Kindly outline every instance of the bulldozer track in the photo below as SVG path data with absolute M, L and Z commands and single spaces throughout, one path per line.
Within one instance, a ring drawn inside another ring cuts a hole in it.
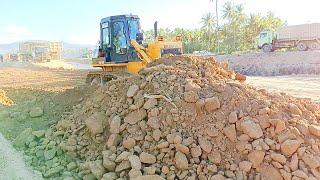
M 110 81 L 112 80 L 121 79 L 119 78 L 129 77 L 131 74 L 127 72 L 114 72 L 96 71 L 92 71 L 88 73 L 86 79 L 86 83 L 91 83 L 91 85 L 94 81 L 98 81 L 102 84 L 105 84 Z

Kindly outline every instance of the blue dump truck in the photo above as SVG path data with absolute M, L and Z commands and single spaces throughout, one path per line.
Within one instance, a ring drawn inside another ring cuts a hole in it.
M 262 49 L 265 52 L 270 52 L 274 51 L 278 49 L 287 48 L 295 48 L 300 51 L 315 50 L 320 50 L 320 23 L 315 23 L 313 24 L 307 24 L 290 26 L 286 26 L 279 29 L 278 32 L 266 31 L 261 32 L 256 38 L 256 44 L 258 49 Z

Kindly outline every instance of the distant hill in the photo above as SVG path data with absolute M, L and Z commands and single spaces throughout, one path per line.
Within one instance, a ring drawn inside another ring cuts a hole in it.
M 86 49 L 84 48 L 94 49 L 95 47 L 95 45 L 85 44 L 74 44 L 66 42 L 63 42 L 63 46 L 65 50 L 74 49 Z
M 15 43 L 5 44 L 0 44 L 0 54 L 4 54 L 18 51 L 19 49 L 19 42 L 13 42 Z
M 66 42 L 63 42 L 63 46 L 64 50 L 63 54 L 63 58 L 79 58 L 83 56 L 89 50 L 93 50 L 97 47 L 95 45 L 85 44 L 74 44 Z M 0 54 L 13 53 L 17 52 L 19 49 L 19 43 L 21 42 L 13 42 L 15 43 L 4 44 L 0 44 Z

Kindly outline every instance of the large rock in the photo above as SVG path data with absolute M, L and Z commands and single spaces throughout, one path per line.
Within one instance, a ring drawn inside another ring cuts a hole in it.
M 199 146 L 198 146 L 191 148 L 191 151 L 190 149 L 192 157 L 196 158 L 200 156 L 201 156 L 202 152 L 201 147 Z
M 187 102 L 192 103 L 196 103 L 199 98 L 198 93 L 194 91 L 188 91 L 184 93 L 184 100 Z
M 127 97 L 131 98 L 132 97 L 138 92 L 139 88 L 139 86 L 135 84 L 133 85 L 131 85 L 128 90 L 127 93 Z
M 48 178 L 59 175 L 64 169 L 64 167 L 62 166 L 59 166 L 51 168 L 42 175 L 46 178 Z
M 90 117 L 85 120 L 85 123 L 89 130 L 92 135 L 94 135 L 98 134 L 103 133 L 103 119 L 106 117 L 101 113 L 94 113 L 94 114 L 90 116 Z
M 160 128 L 160 124 L 159 119 L 158 117 L 152 117 L 148 118 L 147 124 L 152 128 L 155 129 L 159 129 Z
M 210 179 L 211 180 L 226 180 L 226 179 L 223 175 L 219 174 L 215 174 L 217 175 L 213 175 Z
M 117 178 L 117 176 L 115 172 L 109 172 L 105 174 L 104 174 L 101 180 L 116 180 Z
M 215 110 L 220 108 L 220 102 L 218 98 L 216 97 L 213 97 L 205 99 L 205 109 L 209 112 L 211 112 Z
M 288 109 L 292 114 L 298 115 L 302 115 L 302 111 L 298 108 L 298 106 L 292 103 L 290 103 L 289 102 Z
M 57 152 L 57 149 L 55 148 L 52 149 L 44 151 L 44 154 L 45 160 L 50 160 L 54 158 Z
M 236 123 L 238 120 L 237 113 L 235 110 L 233 113 L 232 111 L 229 115 L 228 119 L 229 123 Z
M 298 169 L 298 167 L 299 161 L 297 153 L 296 153 L 292 155 L 291 160 L 289 166 L 293 172 L 294 171 Z
M 134 111 L 133 111 L 128 114 L 127 115 L 124 119 L 124 122 L 128 123 L 132 125 L 135 124 L 140 121 L 147 117 L 147 113 L 145 109 L 139 109 Z
M 202 88 L 201 87 L 190 80 L 188 80 L 184 87 L 185 87 L 185 91 L 187 92 L 188 91 L 198 91 Z
M 88 163 L 90 164 L 89 165 L 90 170 L 94 176 L 98 179 L 101 179 L 106 172 L 106 171 L 102 164 L 102 161 L 98 161 L 100 160 L 93 162 Z
M 104 151 L 102 152 L 103 160 L 103 166 L 109 171 L 114 171 L 116 166 L 115 162 L 108 157 L 111 157 L 112 152 L 110 151 Z
M 110 125 L 110 132 L 114 134 L 118 134 L 120 132 L 121 118 L 118 116 L 116 116 L 111 120 Z
M 124 160 L 126 161 L 122 161 L 119 165 L 116 166 L 115 172 L 117 172 L 118 173 L 131 168 L 131 165 L 129 161 L 128 160 Z
M 43 108 L 39 107 L 33 107 L 29 112 L 30 117 L 34 118 L 37 117 L 41 117 L 43 114 L 44 113 Z
M 147 100 L 143 106 L 144 109 L 148 110 L 155 107 L 157 104 L 157 99 L 153 98 L 151 98 Z
M 158 175 L 142 175 L 144 176 L 140 176 L 133 179 L 131 180 L 166 180 L 164 178 Z
M 32 133 L 32 129 L 30 128 L 28 128 L 26 129 L 19 134 L 13 142 L 13 145 L 17 148 L 23 148 L 28 144 L 33 141 L 35 137 Z
M 203 137 L 199 137 L 198 140 L 200 146 L 202 150 L 206 152 L 206 153 L 210 153 L 212 149 L 212 145 L 210 141 L 209 141 Z
M 239 169 L 242 171 L 249 172 L 251 170 L 252 164 L 251 162 L 247 161 L 243 161 L 239 163 Z
M 283 155 L 290 156 L 294 153 L 295 153 L 298 148 L 299 148 L 300 144 L 301 143 L 297 140 L 287 140 L 281 144 L 281 151 Z
M 261 175 L 262 179 L 267 180 L 283 180 L 283 178 L 279 170 L 272 166 L 273 165 L 268 165 L 266 166 L 262 166 L 261 169 Z
M 175 163 L 177 168 L 183 170 L 188 169 L 188 161 L 186 155 L 179 151 L 177 151 L 175 155 Z
M 241 124 L 242 131 L 249 136 L 254 139 L 257 139 L 263 136 L 263 132 L 260 126 L 260 125 L 249 119 L 245 119 L 247 120 L 244 120 Z
M 132 154 L 130 152 L 124 151 L 119 155 L 118 155 L 116 159 L 115 160 L 116 163 L 123 162 L 121 161 L 128 160 L 128 157 Z
M 271 155 L 270 155 L 273 160 L 278 162 L 282 164 L 285 164 L 286 162 L 286 157 L 284 155 L 272 152 Z
M 128 174 L 130 179 L 132 179 L 137 177 L 142 176 L 142 174 L 140 170 L 132 169 L 131 169 Z
M 230 141 L 235 142 L 236 142 L 237 139 L 236 134 L 236 129 L 234 124 L 232 125 L 231 125 L 227 127 L 226 126 L 223 130 L 224 134 L 228 137 Z
M 315 169 L 319 167 L 320 165 L 320 163 L 317 158 L 316 158 L 312 155 L 311 154 L 307 154 L 305 153 L 302 158 L 302 159 L 305 163 L 307 165 L 311 168 L 309 169 Z
M 124 139 L 122 144 L 124 148 L 128 149 L 128 150 L 132 149 L 135 145 L 136 143 L 135 139 L 129 137 L 126 139 Z
M 141 162 L 139 157 L 135 155 L 132 155 L 128 156 L 128 159 L 131 165 L 132 169 L 140 170 L 141 168 Z
M 140 154 L 140 161 L 143 162 L 141 163 L 152 164 L 156 162 L 156 157 L 154 155 L 143 152 Z
M 320 137 L 320 126 L 314 125 L 310 125 L 309 128 L 309 132 L 314 135 Z
M 252 163 L 252 167 L 256 168 L 260 166 L 260 165 L 263 161 L 264 160 L 265 152 L 259 150 L 256 150 L 252 151 L 252 152 L 248 154 L 248 160 Z

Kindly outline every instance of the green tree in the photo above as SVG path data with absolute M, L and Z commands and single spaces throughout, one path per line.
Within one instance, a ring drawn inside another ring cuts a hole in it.
M 212 13 L 208 13 L 206 14 L 202 17 L 202 21 L 201 22 L 203 26 L 202 27 L 206 32 L 207 33 L 205 38 L 208 39 L 207 46 L 207 50 L 210 50 L 212 46 L 212 39 L 214 30 L 214 26 L 215 22 L 214 17 Z
M 165 39 L 169 40 L 178 35 L 182 36 L 185 54 L 206 49 L 211 52 L 226 53 L 232 53 L 238 51 L 256 50 L 255 44 L 255 40 L 261 31 L 268 30 L 275 31 L 286 23 L 270 12 L 265 16 L 260 15 L 262 14 L 252 14 L 248 15 L 244 13 L 244 6 L 240 4 L 235 4 L 231 2 L 224 3 L 221 13 L 222 13 L 221 17 L 223 20 L 218 29 L 216 20 L 217 14 L 215 16 L 211 13 L 204 14 L 201 20 L 202 27 L 200 28 L 189 30 L 191 29 L 176 28 L 172 30 L 168 29 L 159 29 L 160 35 L 164 35 Z M 145 42 L 150 42 L 154 40 L 153 30 L 149 30 L 144 33 Z

